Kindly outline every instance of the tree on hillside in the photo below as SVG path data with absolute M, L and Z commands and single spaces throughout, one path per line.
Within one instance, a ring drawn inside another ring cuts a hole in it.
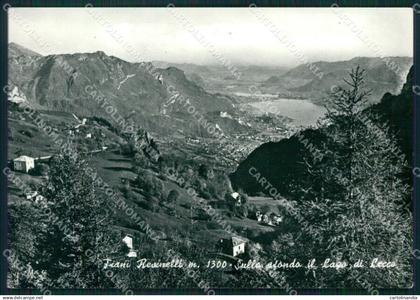
M 154 196 L 160 199 L 162 198 L 163 190 L 164 190 L 162 182 L 151 173 L 145 170 L 141 169 L 137 176 L 136 180 L 135 181 L 138 187 L 141 188 L 146 196 Z
M 168 195 L 167 198 L 167 202 L 170 203 L 176 203 L 180 195 L 180 193 L 176 190 L 171 190 Z
M 134 156 L 134 161 L 135 167 L 139 167 L 145 169 L 149 168 L 150 164 L 150 162 L 148 158 L 147 158 L 143 152 L 136 152 Z
M 37 258 L 36 239 L 39 233 L 42 222 L 41 215 L 43 210 L 29 202 L 18 202 L 11 203 L 8 209 L 9 231 L 8 240 L 10 251 L 5 251 L 4 254 L 8 259 L 8 267 L 7 286 L 10 288 L 38 288 L 41 286 L 37 283 L 45 281 L 46 278 L 45 273 L 33 271 L 33 267 Z
M 198 169 L 198 175 L 203 178 L 206 179 L 210 179 L 208 178 L 212 176 L 210 176 L 208 175 L 212 174 L 212 169 L 210 167 L 205 164 L 200 164 L 200 165 Z
M 100 269 L 100 261 L 113 250 L 108 242 L 100 242 L 106 240 L 107 230 L 110 223 L 110 217 L 112 210 L 108 208 L 103 194 L 95 182 L 94 177 L 88 171 L 87 163 L 76 153 L 71 155 L 64 154 L 53 158 L 48 181 L 43 193 L 47 200 L 48 206 L 44 211 L 45 219 L 39 239 L 38 253 L 39 261 L 37 268 L 47 273 L 49 279 L 48 286 L 56 288 L 83 288 L 100 286 L 105 276 Z
M 394 154 L 398 146 L 389 131 L 372 123 L 364 110 L 369 93 L 364 87 L 364 71 L 358 67 L 351 71 L 349 80 L 345 80 L 347 87 L 337 89 L 330 97 L 330 102 L 322 131 L 325 137 L 320 150 L 324 155 L 322 160 L 318 162 L 309 159 L 305 160 L 308 173 L 307 180 L 293 192 L 298 202 L 299 220 L 305 220 L 305 224 L 301 223 L 301 232 L 296 238 L 297 243 L 306 251 L 300 255 L 309 258 L 315 258 L 322 262 L 325 258 L 338 259 L 353 264 L 359 259 L 365 260 L 365 269 L 346 269 L 338 272 L 330 269 L 315 270 L 312 275 L 312 284 L 322 287 L 360 287 L 369 284 L 376 288 L 385 287 L 410 287 L 412 272 L 410 262 L 410 251 L 412 240 L 411 224 L 412 220 L 411 213 L 401 206 L 410 189 L 399 179 L 405 165 L 405 157 Z M 396 261 L 396 267 L 387 269 L 369 268 L 370 262 L 376 258 L 385 261 Z M 295 273 L 294 281 L 303 275 Z

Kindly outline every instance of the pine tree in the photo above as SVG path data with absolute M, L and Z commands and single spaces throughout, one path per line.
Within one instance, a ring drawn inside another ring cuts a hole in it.
M 412 220 L 411 213 L 403 208 L 404 199 L 410 191 L 400 178 L 405 166 L 405 157 L 394 149 L 398 149 L 394 138 L 385 125 L 372 122 L 365 108 L 369 92 L 364 87 L 364 71 L 358 67 L 350 72 L 350 80 L 345 80 L 347 87 L 337 88 L 330 98 L 330 103 L 322 129 L 324 137 L 320 151 L 324 157 L 319 163 L 307 158 L 308 177 L 299 190 L 294 192 L 298 200 L 298 210 L 301 216 L 310 226 L 303 226 L 298 242 L 305 250 L 304 255 L 322 262 L 325 258 L 337 259 L 353 264 L 359 259 L 365 260 L 365 269 L 347 269 L 340 271 L 326 269 L 314 271 L 312 283 L 325 287 L 364 287 L 368 285 L 376 287 L 409 287 L 412 281 L 412 272 L 410 262 L 410 250 L 412 242 L 411 224 Z M 385 261 L 394 261 L 397 267 L 385 269 L 370 268 L 370 262 L 376 258 Z

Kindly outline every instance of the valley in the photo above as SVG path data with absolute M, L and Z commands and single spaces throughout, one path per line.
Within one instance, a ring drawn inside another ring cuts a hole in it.
M 342 74 L 350 63 L 319 63 L 326 71 L 324 81 L 310 77 L 303 65 L 292 69 L 251 66 L 242 70 L 244 79 L 236 80 L 218 66 L 176 65 L 164 62 L 130 63 L 101 52 L 42 56 L 15 44 L 10 44 L 9 131 L 9 152 L 10 166 L 9 205 L 16 219 L 25 215 L 28 206 L 38 212 L 55 201 L 43 196 L 56 192 L 57 199 L 67 199 L 54 186 L 59 179 L 50 174 L 67 173 L 60 164 L 60 160 L 77 167 L 82 163 L 95 171 L 94 183 L 99 180 L 101 184 L 91 188 L 101 195 L 106 216 L 111 218 L 106 231 L 117 232 L 118 240 L 127 233 L 135 240 L 138 257 L 153 258 L 165 255 L 164 249 L 175 249 L 184 257 L 204 263 L 219 254 L 218 241 L 239 238 L 247 245 L 239 258 L 244 261 L 258 257 L 270 258 L 272 252 L 284 254 L 283 249 L 293 249 L 295 242 L 293 236 L 302 232 L 299 216 L 293 214 L 298 207 L 296 199 L 287 192 L 308 174 L 301 172 L 304 148 L 296 136 L 302 132 L 312 140 L 321 141 L 317 123 L 326 113 L 324 100 L 334 79 Z M 374 58 L 364 58 L 370 62 L 369 81 L 375 81 L 375 97 L 381 93 L 400 93 L 409 67 L 408 58 L 395 58 L 401 64 L 404 80 L 393 74 L 384 79 L 375 77 L 383 66 Z M 253 273 L 206 272 L 202 274 L 216 286 L 247 286 Z M 255 165 L 282 196 L 274 200 L 248 172 Z M 35 161 L 35 167 L 27 172 L 14 170 L 15 158 L 26 156 Z M 140 217 L 159 237 L 153 240 L 146 230 L 133 217 Z M 65 152 L 69 149 L 80 156 L 80 163 Z M 382 114 L 381 97 L 369 103 L 379 103 L 378 111 Z M 85 168 L 77 169 L 81 175 L 80 182 L 84 182 Z M 13 241 L 17 249 L 24 247 L 23 241 Z M 144 282 L 133 280 L 135 287 L 143 287 Z M 35 192 L 43 197 L 28 197 Z M 171 282 L 165 282 L 161 287 L 170 287 Z M 125 258 L 126 253 L 119 253 L 119 258 Z M 236 255 L 229 255 L 229 259 L 234 260 Z

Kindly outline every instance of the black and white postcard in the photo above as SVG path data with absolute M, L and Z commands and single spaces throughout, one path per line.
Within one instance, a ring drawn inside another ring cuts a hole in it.
M 415 157 L 415 97 L 420 96 L 420 86 L 415 83 L 415 21 L 420 11 L 420 5 L 414 3 L 400 7 L 343 7 L 333 2 L 323 7 L 264 7 L 252 2 L 240 7 L 178 7 L 175 1 L 158 7 L 102 7 L 87 2 L 75 7 L 30 7 L 4 3 L 2 12 L 7 15 L 6 78 L 4 88 L 4 148 L 8 155 L 1 175 L 8 191 L 4 203 L 4 244 L 2 255 L 5 286 L 7 293 L 44 295 L 93 293 L 126 295 L 175 293 L 206 295 L 260 293 L 294 295 L 317 293 L 307 291 L 353 291 L 366 295 L 414 293 L 416 267 L 420 252 L 415 246 L 415 183 L 420 176 Z

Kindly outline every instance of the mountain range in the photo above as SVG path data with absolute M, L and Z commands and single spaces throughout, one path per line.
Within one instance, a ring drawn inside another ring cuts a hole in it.
M 43 56 L 16 44 L 10 43 L 9 48 L 9 84 L 18 96 L 32 105 L 43 109 L 70 112 L 85 116 L 106 116 L 105 106 L 98 105 L 99 102 L 108 104 L 115 108 L 122 117 L 130 119 L 150 130 L 162 133 L 167 129 L 193 132 L 197 130 L 198 124 L 187 110 L 188 106 L 184 105 L 173 96 L 180 94 L 194 109 L 202 114 L 221 111 L 232 112 L 234 108 L 233 100 L 225 96 L 208 93 L 201 87 L 187 79 L 183 71 L 174 67 L 170 67 L 162 69 L 156 68 L 149 63 L 130 63 L 113 56 L 109 56 L 102 52 L 53 55 Z M 172 102 L 170 106 L 165 105 Z
M 151 132 L 168 135 L 178 132 L 183 135 L 200 136 L 209 136 L 199 123 L 197 116 L 210 121 L 225 133 L 243 133 L 250 129 L 239 121 L 241 113 L 237 104 L 243 100 L 233 92 L 242 90 L 248 92 L 251 86 L 256 87 L 260 93 L 282 94 L 287 93 L 288 98 L 304 98 L 318 104 L 323 104 L 323 98 L 339 78 L 343 78 L 348 70 L 359 64 L 367 70 L 366 84 L 372 89 L 371 103 L 376 103 L 385 92 L 396 94 L 400 90 L 412 59 L 408 57 L 378 58 L 359 57 L 343 62 L 320 62 L 314 63 L 323 74 L 322 78 L 317 78 L 305 64 L 288 70 L 283 67 L 249 66 L 238 66 L 241 79 L 233 78 L 231 73 L 223 66 L 202 66 L 191 64 L 173 64 L 160 61 L 137 63 L 128 62 L 101 52 L 48 55 L 44 56 L 15 43 L 9 43 L 9 83 L 11 90 L 11 99 L 17 102 L 26 101 L 36 108 L 47 110 L 69 112 L 84 116 L 97 116 L 110 117 L 105 108 L 109 105 L 124 119 L 138 124 Z M 228 122 L 221 117 L 221 113 L 228 113 L 234 117 Z M 387 65 L 386 61 L 391 61 L 399 72 L 395 72 Z
M 323 99 L 333 86 L 344 84 L 340 79 L 345 78 L 349 71 L 359 65 L 366 70 L 365 84 L 371 89 L 370 103 L 377 103 L 386 92 L 397 94 L 401 89 L 410 67 L 413 62 L 411 57 L 356 57 L 350 60 L 333 62 L 315 62 L 310 65 L 301 65 L 292 69 L 285 73 L 271 77 L 261 84 L 261 90 L 267 93 L 284 93 L 284 91 L 288 91 L 296 97 L 309 99 L 315 103 L 324 104 Z M 317 70 L 316 74 L 312 70 Z

